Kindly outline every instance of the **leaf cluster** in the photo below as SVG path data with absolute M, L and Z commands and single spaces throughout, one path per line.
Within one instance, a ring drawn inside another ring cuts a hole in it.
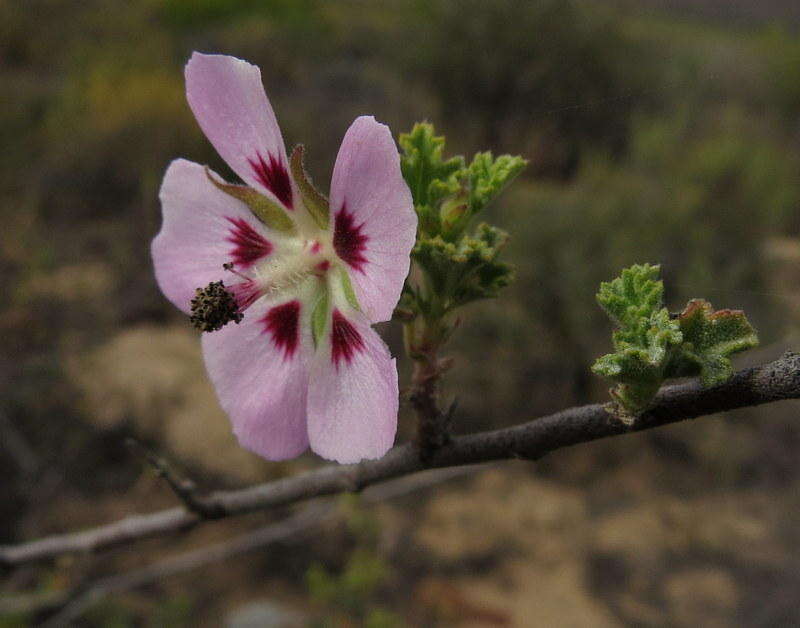
M 421 313 L 426 316 L 442 316 L 456 308 L 478 299 L 495 297 L 512 279 L 512 268 L 498 259 L 508 239 L 508 233 L 483 222 L 470 230 L 473 219 L 484 210 L 519 173 L 527 162 L 522 157 L 505 155 L 495 157 L 489 152 L 477 153 L 469 164 L 462 156 L 444 158 L 445 138 L 435 135 L 434 127 L 428 123 L 417 123 L 411 132 L 400 136 L 402 173 L 411 190 L 419 222 L 417 242 L 411 254 L 422 274 L 420 283 L 406 286 L 403 307 L 415 314 Z
M 758 337 L 743 312 L 732 310 L 714 311 L 710 303 L 699 299 L 691 300 L 679 315 L 673 317 L 663 305 L 664 290 L 657 265 L 643 264 L 624 269 L 618 278 L 601 285 L 596 299 L 617 327 L 611 336 L 615 351 L 598 359 L 592 367 L 593 371 L 618 383 L 611 393 L 623 418 L 633 419 L 649 406 L 664 380 L 676 377 L 699 376 L 704 386 L 713 386 L 725 382 L 733 373 L 730 355 L 758 346 Z

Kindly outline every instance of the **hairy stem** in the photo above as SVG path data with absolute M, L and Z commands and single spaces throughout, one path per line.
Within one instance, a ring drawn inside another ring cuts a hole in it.
M 437 450 L 450 441 L 449 426 L 449 414 L 443 413 L 439 406 L 439 385 L 442 374 L 446 368 L 446 362 L 439 359 L 439 351 L 445 338 L 440 323 L 420 317 L 406 324 L 404 330 L 407 351 L 413 362 L 410 400 L 415 410 L 417 418 L 417 428 L 416 441 L 422 461 L 429 461 Z

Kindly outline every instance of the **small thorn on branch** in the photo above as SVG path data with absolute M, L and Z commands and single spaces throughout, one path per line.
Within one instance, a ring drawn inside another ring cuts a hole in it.
M 224 507 L 197 495 L 197 488 L 194 482 L 187 478 L 181 478 L 166 460 L 145 446 L 139 441 L 133 438 L 127 438 L 126 445 L 142 456 L 155 470 L 158 475 L 165 480 L 173 492 L 184 504 L 188 510 L 195 513 L 204 519 L 214 519 L 223 517 L 227 514 Z

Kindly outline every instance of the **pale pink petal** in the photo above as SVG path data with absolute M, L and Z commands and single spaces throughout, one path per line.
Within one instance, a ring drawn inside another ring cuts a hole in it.
M 224 263 L 235 262 L 237 268 L 245 269 L 256 260 L 269 255 L 274 244 L 270 235 L 261 222 L 254 217 L 244 204 L 221 191 L 210 182 L 203 166 L 179 158 L 171 163 L 166 173 L 160 190 L 163 218 L 162 228 L 153 241 L 151 248 L 157 282 L 168 299 L 185 312 L 189 313 L 189 303 L 197 287 L 204 287 L 213 281 L 222 280 L 227 284 L 230 277 L 222 267 Z
M 242 446 L 270 460 L 294 458 L 308 447 L 306 420 L 306 396 L 308 384 L 307 364 L 311 340 L 306 334 L 308 314 L 301 302 L 290 297 L 279 299 L 260 299 L 246 311 L 241 324 L 230 323 L 219 331 L 203 334 L 202 341 L 206 367 L 217 394 L 221 406 L 230 417 L 234 432 Z
M 334 309 L 333 319 L 328 326 L 326 342 L 320 344 L 311 366 L 308 397 L 308 429 L 311 449 L 321 456 L 343 463 L 353 463 L 363 459 L 374 459 L 383 456 L 392 446 L 396 431 L 398 407 L 398 383 L 395 362 L 381 338 L 370 326 L 363 314 L 356 312 L 342 313 Z
M 187 100 L 199 124 L 220 155 L 245 182 L 292 209 L 294 193 L 288 171 L 288 164 L 283 139 L 273 111 L 265 93 L 259 68 L 238 58 L 222 55 L 208 55 L 195 52 L 185 67 Z
M 399 156 L 389 128 L 371 117 L 361 116 L 353 122 L 342 141 L 333 172 L 330 201 L 335 248 L 340 257 L 346 262 L 356 295 L 363 310 L 373 323 L 390 319 L 409 269 L 410 253 L 415 241 L 417 221 L 410 192 L 401 174 Z

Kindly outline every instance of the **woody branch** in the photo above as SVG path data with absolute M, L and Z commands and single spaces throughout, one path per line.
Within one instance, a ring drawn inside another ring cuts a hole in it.
M 398 446 L 381 459 L 345 466 L 331 465 L 303 474 L 234 491 L 219 492 L 193 498 L 201 507 L 190 508 L 178 507 L 144 515 L 133 515 L 113 523 L 78 532 L 52 536 L 25 543 L 0 547 L 0 566 L 12 567 L 69 553 L 93 552 L 146 538 L 189 530 L 203 522 L 293 504 L 316 497 L 358 490 L 383 481 L 419 472 L 427 468 L 441 468 L 507 459 L 538 459 L 557 449 L 612 436 L 618 436 L 729 410 L 789 399 L 800 399 L 800 355 L 790 352 L 775 361 L 740 371 L 721 385 L 705 389 L 697 381 L 662 388 L 651 408 L 641 415 L 632 426 L 627 426 L 610 413 L 606 405 L 598 404 L 575 407 L 508 428 L 454 437 L 423 462 L 415 445 L 409 444 Z

